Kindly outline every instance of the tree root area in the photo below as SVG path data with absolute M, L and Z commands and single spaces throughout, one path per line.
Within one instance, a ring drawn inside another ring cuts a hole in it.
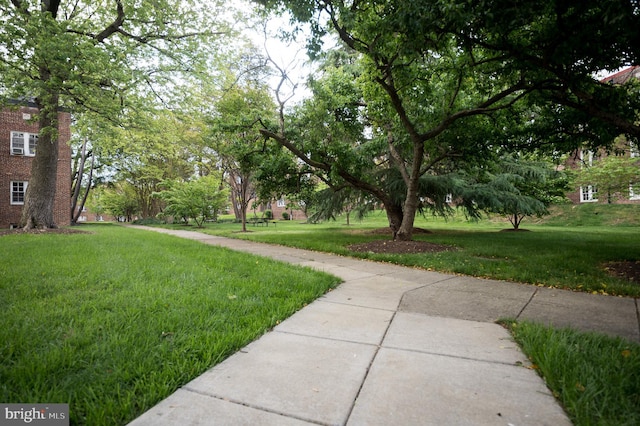
M 611 275 L 615 276 L 621 279 L 625 279 L 636 284 L 640 284 L 640 261 L 619 261 L 617 262 L 609 262 L 604 265 L 604 269 Z

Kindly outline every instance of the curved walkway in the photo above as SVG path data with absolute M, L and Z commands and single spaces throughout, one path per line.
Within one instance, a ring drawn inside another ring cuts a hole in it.
M 592 295 L 432 272 L 309 251 L 212 236 L 196 232 L 136 227 L 264 256 L 330 273 L 343 279 L 344 283 L 281 323 L 274 329 L 183 387 L 135 420 L 129 425 L 543 425 L 571 425 L 560 406 L 504 328 L 494 323 L 497 319 L 507 317 L 532 320 L 621 336 L 640 343 L 640 319 L 637 299 Z

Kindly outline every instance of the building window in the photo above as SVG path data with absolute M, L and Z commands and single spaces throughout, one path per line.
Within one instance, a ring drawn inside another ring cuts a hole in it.
M 634 142 L 629 142 L 630 146 L 630 157 L 640 157 L 640 150 L 637 144 L 633 143 Z
M 580 159 L 583 167 L 586 166 L 592 166 L 594 162 L 596 159 L 593 151 L 586 151 L 581 150 L 580 153 Z
M 589 186 L 580 187 L 580 201 L 583 202 L 596 202 L 598 201 L 597 194 L 597 187 L 591 185 L 587 185 Z
M 277 200 L 277 207 L 283 208 L 286 207 L 286 203 L 284 199 L 285 198 L 281 198 Z
M 586 186 L 580 186 L 580 202 L 597 202 L 597 187 L 592 185 Z M 595 156 L 593 151 L 580 151 L 580 159 L 583 167 L 588 167 L 593 165 L 595 161 Z
M 11 181 L 11 205 L 23 205 L 24 203 L 26 190 L 29 182 L 23 181 Z
M 30 133 L 22 132 L 11 132 L 11 154 L 16 155 L 35 156 L 37 143 L 38 139 L 38 135 Z

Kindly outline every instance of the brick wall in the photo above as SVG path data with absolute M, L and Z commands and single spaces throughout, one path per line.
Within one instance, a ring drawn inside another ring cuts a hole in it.
M 271 210 L 275 220 L 282 220 L 283 218 L 282 214 L 285 212 L 290 215 L 290 220 L 306 221 L 307 217 L 303 210 L 297 209 L 292 209 L 285 207 L 288 205 L 285 198 L 282 204 L 275 200 L 271 202 L 265 204 L 259 205 L 255 212 L 258 217 L 262 217 L 266 210 Z M 254 217 L 254 211 L 250 205 L 247 211 L 247 218 Z
M 28 181 L 30 176 L 33 157 L 24 155 L 11 155 L 11 132 L 15 131 L 38 134 L 39 130 L 37 122 L 30 121 L 29 118 L 34 118 L 39 110 L 33 107 L 24 106 L 17 108 L 7 108 L 0 110 L 0 228 L 8 228 L 12 225 L 18 223 L 21 217 L 22 205 L 11 205 L 11 181 Z M 70 222 L 70 193 L 71 171 L 71 150 L 69 145 L 71 117 L 69 113 L 59 112 L 59 143 L 58 174 L 56 184 L 56 195 L 54 203 L 54 221 L 59 226 L 68 226 Z
M 579 188 L 576 189 L 566 194 L 567 198 L 574 204 L 589 203 L 596 203 L 605 204 L 609 202 L 606 193 L 599 193 L 595 196 L 596 200 L 591 200 L 583 201 Z M 582 165 L 581 154 L 579 150 L 571 154 L 564 165 L 565 168 L 570 169 L 579 169 Z M 625 195 L 616 194 L 612 201 L 613 204 L 640 204 L 640 199 L 636 197 L 632 198 L 628 198 L 629 193 L 623 194 Z M 625 152 L 624 156 L 629 156 L 631 151 L 629 143 L 624 140 L 616 145 L 617 149 Z M 594 158 L 592 162 L 597 162 L 599 157 L 600 158 L 607 155 L 605 151 L 601 149 Z

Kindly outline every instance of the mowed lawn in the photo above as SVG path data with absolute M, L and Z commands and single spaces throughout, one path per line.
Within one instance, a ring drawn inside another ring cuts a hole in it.
M 239 233 L 240 224 L 210 224 L 199 231 L 213 234 L 334 253 L 444 272 L 618 296 L 640 296 L 640 285 L 610 274 L 607 269 L 610 262 L 640 261 L 640 222 L 640 206 L 595 205 L 591 206 L 562 206 L 563 215 L 555 215 L 544 221 L 531 219 L 522 225 L 528 231 L 516 232 L 502 232 L 510 227 L 509 222 L 494 220 L 471 222 L 458 215 L 451 218 L 417 217 L 415 226 L 430 233 L 416 233 L 413 239 L 445 245 L 453 250 L 437 253 L 393 254 L 359 253 L 351 250 L 349 245 L 391 237 L 372 231 L 389 228 L 383 211 L 374 212 L 362 222 L 353 221 L 347 226 L 344 216 L 335 222 L 327 222 L 320 224 L 304 224 L 294 221 L 280 221 L 276 226 L 262 227 L 249 226 L 249 233 Z M 171 226 L 185 229 L 180 224 Z
M 0 235 L 0 401 L 7 403 L 70 403 L 71 424 L 106 425 L 125 424 L 189 381 L 267 331 L 279 322 L 338 284 L 339 280 L 326 274 L 169 236 L 111 225 L 80 226 L 82 234 Z

